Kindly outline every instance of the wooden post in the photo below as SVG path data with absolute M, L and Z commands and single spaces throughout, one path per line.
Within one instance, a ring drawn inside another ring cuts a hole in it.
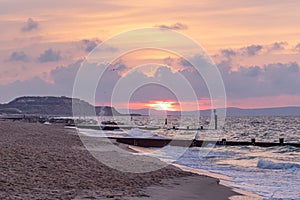
M 165 119 L 165 125 L 169 124 L 168 123 L 168 119 L 166 117 Z
M 282 146 L 284 143 L 284 138 L 279 138 L 279 142 Z
M 196 139 L 193 139 L 192 144 L 191 143 L 190 147 L 196 147 L 197 146 L 196 143 Z
M 214 118 L 215 126 L 215 130 L 219 129 L 218 128 L 217 116 L 217 112 L 215 108 L 214 111 Z
M 226 145 L 226 139 L 224 137 L 222 140 L 222 145 Z

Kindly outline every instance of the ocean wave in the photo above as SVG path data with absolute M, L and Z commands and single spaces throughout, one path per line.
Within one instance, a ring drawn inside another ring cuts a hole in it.
M 265 160 L 259 160 L 257 164 L 257 167 L 263 169 L 285 169 L 296 168 L 300 168 L 300 164 L 292 163 L 276 163 L 271 161 Z
M 267 197 L 262 199 L 263 200 L 300 200 L 300 197 L 294 198 L 277 198 L 271 197 Z
M 153 132 L 149 131 L 142 130 L 138 128 L 134 128 L 130 130 L 129 130 L 127 134 L 126 133 L 126 137 L 130 137 L 145 138 L 165 138 L 163 137 L 158 135 Z

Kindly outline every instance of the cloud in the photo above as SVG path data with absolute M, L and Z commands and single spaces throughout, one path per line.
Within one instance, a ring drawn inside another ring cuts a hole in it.
M 190 62 L 185 59 L 181 57 L 174 57 L 176 58 L 172 57 L 167 57 L 163 59 L 162 58 L 162 63 L 168 66 L 170 66 L 176 68 L 180 67 L 181 68 L 193 68 L 192 64 Z
M 56 68 L 50 72 L 50 77 L 52 78 L 52 82 L 46 81 L 39 77 L 34 77 L 27 80 L 21 81 L 16 81 L 12 83 L 4 85 L 0 85 L 0 93 L 5 95 L 0 95 L 0 102 L 7 102 L 17 97 L 22 96 L 30 95 L 39 96 L 47 95 L 62 96 L 72 96 L 73 84 L 78 70 L 82 61 L 79 60 L 67 66 L 60 66 Z
M 246 54 L 248 56 L 254 56 L 258 54 L 263 48 L 263 46 L 261 45 L 251 45 L 246 47 L 245 47 L 242 49 L 245 55 Z
M 242 66 L 236 69 L 228 63 L 225 62 L 217 66 L 220 70 L 225 86 L 226 93 L 229 100 L 248 98 L 259 98 L 269 96 L 296 95 L 300 95 L 300 91 L 298 88 L 300 81 L 299 77 L 300 73 L 300 68 L 299 64 L 295 62 L 287 63 L 277 63 L 260 66 Z M 172 71 L 169 67 L 161 66 L 156 69 L 154 76 L 148 77 L 139 71 L 131 73 L 129 77 L 123 78 L 127 80 L 127 84 L 137 84 L 143 80 L 146 82 L 157 82 L 174 84 L 177 90 L 177 94 L 182 93 L 185 99 L 188 100 L 192 97 L 186 90 L 185 85 L 178 82 L 180 75 L 184 76 L 186 80 L 188 80 L 199 100 L 200 99 L 210 98 L 208 89 L 203 77 L 195 71 L 192 71 L 186 68 L 178 71 Z M 163 99 L 176 100 L 173 95 L 169 93 L 163 88 L 160 89 L 156 86 L 148 86 L 143 88 L 142 92 L 135 94 L 134 100 L 147 102 L 147 100 L 156 99 L 156 100 Z M 113 83 L 108 81 L 107 81 L 105 87 Z M 122 91 L 126 93 L 126 89 Z M 124 88 L 128 87 L 125 84 Z
M 96 46 L 102 42 L 98 39 L 94 39 L 88 40 L 90 39 L 85 39 L 81 41 L 83 43 L 83 47 L 86 52 L 90 52 L 91 51 L 96 47 L 98 47 Z
M 233 59 L 233 57 L 240 56 L 244 56 L 251 57 L 256 56 L 263 53 L 268 53 L 273 51 L 284 50 L 286 45 L 288 45 L 288 43 L 286 42 L 274 42 L 274 43 L 267 45 L 260 45 L 254 44 L 247 46 L 235 49 L 221 49 L 217 55 L 214 55 L 214 57 L 219 58 L 225 59 L 225 60 L 229 61 Z M 299 52 L 300 50 L 300 43 L 299 45 Z
M 188 26 L 184 24 L 180 23 L 174 23 L 176 24 L 168 25 L 163 25 L 165 24 L 161 25 L 155 25 L 155 27 L 157 27 L 161 29 L 165 29 L 178 30 L 183 30 L 188 29 Z
M 241 67 L 240 69 L 240 73 L 247 77 L 258 77 L 260 74 L 261 76 L 262 70 L 259 66 L 251 66 L 249 67 Z
M 60 61 L 62 58 L 60 54 L 60 52 L 55 51 L 51 49 L 49 49 L 45 51 L 38 57 L 38 61 L 41 63 L 50 62 Z
M 300 83 L 299 74 L 300 76 L 300 68 L 299 64 L 295 62 L 287 63 L 276 63 L 259 66 L 241 66 L 234 70 L 229 62 L 223 62 L 218 64 L 225 86 L 226 94 L 230 102 L 236 99 L 240 100 L 250 98 L 262 98 L 270 96 L 295 95 L 300 95 L 299 87 Z M 178 91 L 182 92 L 183 96 L 188 99 L 189 97 L 184 84 L 179 84 L 178 80 L 179 76 L 184 76 L 189 82 L 197 95 L 198 99 L 209 98 L 209 93 L 203 78 L 196 72 L 186 68 L 176 71 L 171 70 L 170 68 L 162 65 L 157 68 L 153 76 L 149 76 L 138 70 L 129 73 L 126 77 L 122 77 L 116 69 L 124 70 L 128 66 L 121 62 L 105 71 L 98 84 L 96 95 L 96 102 L 109 102 L 114 90 L 115 85 L 120 79 L 124 79 L 129 84 L 137 85 L 143 81 L 148 82 L 167 82 L 171 85 L 174 84 Z M 76 75 L 82 61 L 80 60 L 66 66 L 60 66 L 51 71 L 50 76 L 53 82 L 47 82 L 37 77 L 24 81 L 17 81 L 13 83 L 5 85 L 0 85 L 0 93 L 7 95 L 0 97 L 0 101 L 7 101 L 21 95 L 42 95 L 71 96 L 74 82 Z M 157 85 L 146 85 L 134 94 L 132 100 L 146 102 L 153 99 L 157 100 L 166 99 L 177 100 L 172 91 Z M 123 89 L 124 94 L 129 91 Z M 89 76 L 86 80 L 89 81 Z
M 286 42 L 276 42 L 272 44 L 271 44 L 269 48 L 269 51 L 284 50 L 286 45 L 288 45 L 288 43 Z
M 33 30 L 38 29 L 39 25 L 38 22 L 34 21 L 32 18 L 28 18 L 27 22 L 26 23 L 21 29 L 22 32 L 29 32 Z
M 226 57 L 229 58 L 233 56 L 237 55 L 237 52 L 231 49 L 223 49 L 222 51 L 221 49 L 221 54 Z
M 183 58 L 180 58 L 178 63 L 182 66 L 189 68 L 193 68 L 193 66 L 190 62 Z
M 300 81 L 299 77 L 300 73 L 300 69 L 299 64 L 295 62 L 287 63 L 279 63 L 269 64 L 261 66 L 242 66 L 233 72 L 232 67 L 227 65 L 229 64 L 225 62 L 218 65 L 222 75 L 225 84 L 227 95 L 230 99 L 238 98 L 261 97 L 267 96 L 286 95 L 299 95 L 300 91 L 298 87 L 300 85 Z
M 84 51 L 89 53 L 89 52 L 93 51 L 96 47 L 101 44 L 101 49 L 101 52 L 115 52 L 119 50 L 117 48 L 104 43 L 102 43 L 102 45 L 101 43 L 102 41 L 96 38 L 94 39 L 85 39 L 80 41 L 80 49 L 83 49 Z M 100 49 L 96 49 L 99 51 Z
M 299 52 L 300 52 L 300 43 L 299 43 L 295 46 L 295 50 Z
M 60 90 L 67 92 L 65 93 L 70 93 L 71 89 L 72 90 L 75 78 L 78 70 L 82 62 L 82 60 L 79 60 L 67 66 L 61 66 L 57 67 L 50 72 L 50 75 L 56 86 L 57 86 L 61 89 Z
M 16 81 L 12 83 L 5 85 L 0 85 L 0 90 L 1 94 L 6 94 L 0 96 L 0 101 L 3 102 L 7 102 L 17 97 L 31 95 L 37 96 L 42 95 L 59 95 L 58 91 L 56 91 L 54 86 L 46 82 L 40 78 L 39 77 L 35 77 L 28 80 L 22 81 Z
M 14 61 L 28 62 L 29 59 L 27 55 L 22 51 L 15 51 L 14 53 L 13 51 L 8 60 L 9 61 L 15 62 Z

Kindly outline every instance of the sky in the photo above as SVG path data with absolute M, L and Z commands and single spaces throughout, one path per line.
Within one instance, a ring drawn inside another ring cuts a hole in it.
M 72 96 L 73 87 L 76 74 L 91 51 L 100 44 L 121 33 L 135 29 L 148 27 L 171 30 L 187 36 L 200 45 L 211 58 L 220 72 L 225 89 L 227 102 L 227 107 L 254 108 L 290 106 L 300 106 L 300 66 L 300 21 L 300 0 L 254 0 L 250 1 L 242 0 L 229 0 L 225 2 L 220 0 L 198 0 L 182 1 L 172 0 L 158 1 L 116 0 L 112 1 L 100 0 L 57 0 L 47 1 L 29 0 L 25 1 L 9 0 L 0 0 L 0 90 L 1 94 L 0 103 L 6 103 L 17 97 L 37 95 Z M 204 80 L 185 59 L 173 53 L 155 50 L 143 49 L 122 55 L 110 65 L 109 69 L 105 73 L 105 77 L 100 80 L 95 99 L 97 105 L 110 105 L 115 84 L 121 79 L 129 77 L 133 83 L 141 79 L 155 82 L 161 80 L 168 81 L 175 77 L 183 77 L 187 79 L 195 93 L 197 99 L 193 101 L 188 97 L 180 101 L 174 92 L 167 88 L 156 84 L 139 87 L 130 97 L 130 108 L 161 107 L 171 110 L 179 110 L 178 105 L 186 105 L 187 109 L 191 110 L 195 108 L 192 104 L 196 102 L 201 109 L 209 108 L 212 101 L 219 101 L 211 98 Z M 106 58 L 119 52 L 117 46 L 107 45 L 99 55 Z M 128 102 L 117 101 L 114 105 L 121 107 L 128 106 Z M 169 46 L 180 46 L 180 41 L 169 40 Z M 138 42 L 132 39 L 127 41 L 128 45 Z

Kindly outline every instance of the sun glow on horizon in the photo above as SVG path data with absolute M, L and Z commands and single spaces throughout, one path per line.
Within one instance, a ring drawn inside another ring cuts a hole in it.
M 207 109 L 211 109 L 212 105 L 211 104 L 211 100 L 209 99 L 202 99 L 198 101 L 181 101 L 179 102 L 175 100 L 167 99 L 165 100 L 149 100 L 146 102 L 138 101 L 124 102 L 120 102 L 112 104 L 110 103 L 112 102 L 107 102 L 97 103 L 96 106 L 102 106 L 106 105 L 107 106 L 111 106 L 117 109 L 130 109 L 134 110 L 139 109 L 150 109 L 160 111 L 195 111 L 200 109 L 204 110 Z
M 178 108 L 178 103 L 173 101 L 153 101 L 153 102 L 145 104 L 146 107 L 157 110 L 164 111 L 176 111 L 178 110 L 177 106 Z

